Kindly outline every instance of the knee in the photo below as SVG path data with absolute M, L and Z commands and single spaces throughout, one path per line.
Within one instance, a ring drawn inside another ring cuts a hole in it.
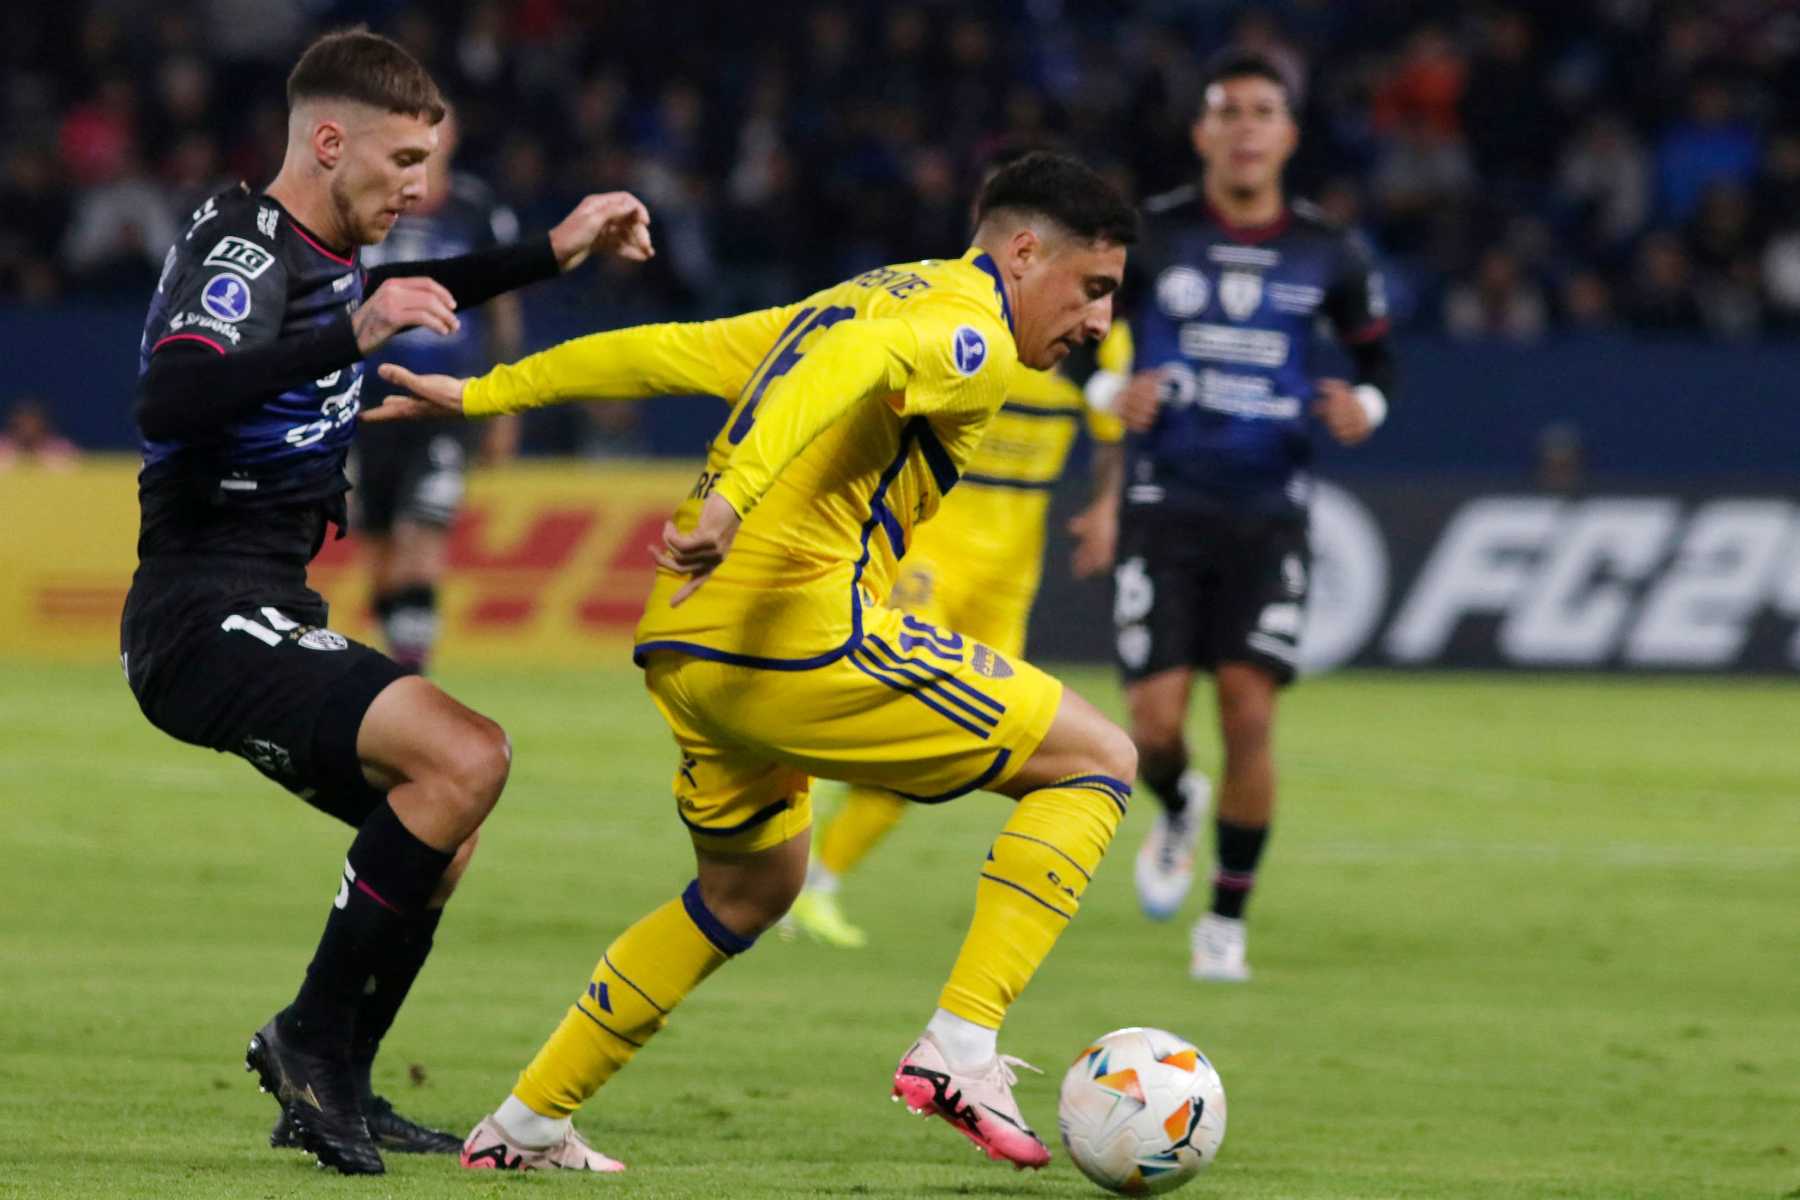
M 447 748 L 441 766 L 450 799 L 470 819 L 471 827 L 480 823 L 495 806 L 509 776 L 512 754 L 510 742 L 499 724 L 476 714 L 471 714 L 457 732 L 453 745 Z M 474 852 L 472 837 L 464 844 L 469 853 Z
M 751 874 L 736 873 L 728 880 L 710 878 L 704 870 L 700 877 L 702 898 L 707 908 L 732 931 L 746 938 L 754 938 L 777 923 L 787 911 L 804 886 L 805 862 L 801 860 L 797 869 L 786 863 L 771 863 Z
M 1132 737 L 1123 730 L 1110 722 L 1106 722 L 1098 733 L 1094 749 L 1097 771 L 1128 783 L 1137 777 L 1139 763 L 1139 750 Z
M 1184 745 L 1182 714 L 1148 710 L 1134 706 L 1131 716 L 1132 739 L 1145 760 L 1176 759 L 1183 753 Z

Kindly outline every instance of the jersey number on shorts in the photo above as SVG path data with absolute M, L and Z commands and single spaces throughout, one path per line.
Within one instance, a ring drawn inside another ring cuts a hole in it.
M 814 330 L 828 328 L 838 322 L 855 315 L 855 310 L 848 306 L 832 306 L 816 309 L 809 306 L 798 313 L 759 365 L 760 379 L 728 430 L 727 443 L 734 446 L 743 440 L 753 425 L 757 409 L 766 390 L 773 381 L 784 375 L 800 362 L 803 352 L 797 347 Z
M 235 614 L 228 617 L 221 623 L 221 630 L 228 632 L 242 631 L 272 647 L 280 645 L 283 640 L 282 633 L 298 628 L 298 623 L 291 620 L 272 607 L 266 606 L 260 610 L 266 624 Z

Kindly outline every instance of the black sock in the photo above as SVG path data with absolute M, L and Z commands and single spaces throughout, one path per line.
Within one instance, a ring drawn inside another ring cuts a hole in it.
M 435 642 L 438 627 L 437 592 L 433 585 L 412 583 L 376 597 L 375 608 L 391 657 L 402 666 L 423 673 Z
M 406 829 L 388 803 L 381 803 L 364 822 L 350 848 L 338 894 L 303 983 L 293 1003 L 278 1017 L 282 1035 L 336 1050 L 349 1050 L 356 1011 L 367 983 L 393 957 L 423 913 L 453 855 L 427 846 Z
M 1180 782 L 1189 765 L 1188 754 L 1183 750 L 1173 755 L 1149 754 L 1143 756 L 1140 765 L 1139 775 L 1170 819 L 1179 819 L 1187 809 L 1187 798 L 1180 787 Z
M 1218 866 L 1214 879 L 1212 913 L 1240 920 L 1255 880 L 1255 874 L 1269 831 L 1267 826 L 1243 826 L 1219 818 L 1216 822 L 1216 839 Z
M 401 942 L 393 948 L 391 956 L 378 963 L 365 985 L 357 1004 L 350 1050 L 353 1077 L 365 1107 L 372 1096 L 371 1069 L 380 1045 L 431 950 L 435 932 L 443 913 L 442 908 L 428 908 L 410 923 Z

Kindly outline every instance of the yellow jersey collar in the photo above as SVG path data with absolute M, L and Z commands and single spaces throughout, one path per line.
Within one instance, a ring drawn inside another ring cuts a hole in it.
M 992 278 L 1002 315 L 1010 333 L 1016 334 L 1013 315 L 999 268 L 990 255 L 978 247 L 971 247 L 963 257 L 963 261 L 969 262 Z

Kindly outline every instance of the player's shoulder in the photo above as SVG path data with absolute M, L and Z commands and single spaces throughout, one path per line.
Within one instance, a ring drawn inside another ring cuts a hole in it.
M 520 230 L 517 217 L 485 180 L 468 172 L 452 171 L 448 186 L 450 207 L 460 222 L 471 228 L 477 229 L 497 242 L 508 243 L 518 240 Z
M 1359 232 L 1332 217 L 1316 203 L 1302 197 L 1293 197 L 1288 202 L 1291 233 L 1313 239 L 1336 249 L 1366 254 L 1366 242 Z
M 273 249 L 281 234 L 281 207 L 264 196 L 254 193 L 244 184 L 235 184 L 204 199 L 188 214 L 180 245 L 205 254 L 223 237 L 245 237 Z
M 454 202 L 478 210 L 485 211 L 497 205 L 497 197 L 491 186 L 478 176 L 462 171 L 451 171 L 448 185 L 450 196 Z
M 1202 188 L 1196 181 L 1150 196 L 1142 202 L 1142 212 L 1147 223 L 1154 225 L 1204 220 L 1208 211 Z
M 281 258 L 282 212 L 277 204 L 240 183 L 208 197 L 191 212 L 188 225 L 176 244 L 176 251 L 199 265 L 229 269 L 254 281 L 265 275 Z

